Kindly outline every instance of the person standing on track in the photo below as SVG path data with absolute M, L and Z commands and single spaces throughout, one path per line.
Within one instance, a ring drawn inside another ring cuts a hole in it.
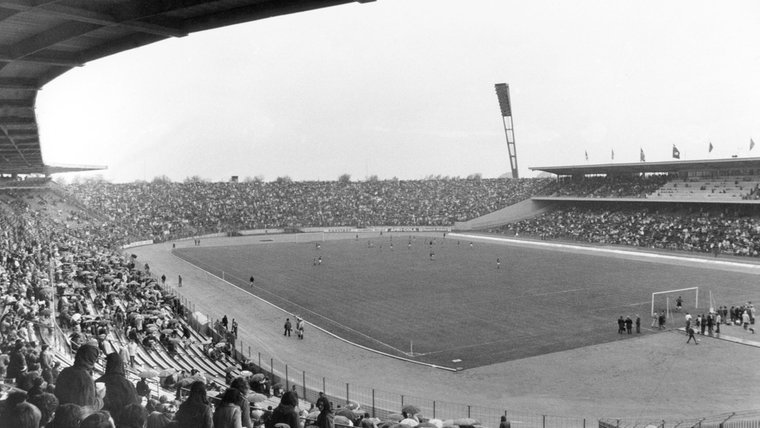
M 698 341 L 694 335 L 695 331 L 694 330 L 691 326 L 687 328 L 688 338 L 686 343 L 688 344 L 691 340 L 691 339 L 695 339 L 694 340 L 695 345 L 698 345 Z
M 250 278 L 249 282 L 250 288 L 253 288 L 255 279 L 254 278 L 253 274 Z
M 304 321 L 300 317 L 296 317 L 296 329 L 297 335 L 299 339 L 303 339 L 304 331 Z

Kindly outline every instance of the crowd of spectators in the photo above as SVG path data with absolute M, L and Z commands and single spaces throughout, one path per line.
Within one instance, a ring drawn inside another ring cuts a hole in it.
M 100 239 L 93 239 L 98 227 L 81 221 L 66 222 L 52 216 L 42 207 L 28 204 L 39 199 L 39 191 L 4 194 L 0 206 L 0 376 L 4 400 L 0 402 L 0 427 L 86 427 L 95 426 L 144 427 L 150 420 L 167 422 L 148 426 L 165 426 L 173 419 L 171 403 L 162 404 L 141 399 L 135 386 L 126 377 L 127 368 L 134 365 L 134 349 L 130 346 L 107 350 L 104 339 L 115 329 L 131 339 L 130 345 L 149 347 L 160 342 L 169 351 L 171 345 L 188 339 L 187 327 L 177 325 L 179 306 L 176 299 L 166 293 L 151 276 L 148 267 L 139 268 L 133 258 L 122 255 L 110 246 L 99 245 Z M 60 355 L 61 349 L 71 349 L 75 354 L 73 363 L 60 363 L 67 358 Z M 55 351 L 50 347 L 57 339 L 66 342 Z M 103 374 L 98 377 L 96 372 L 99 368 Z M 56 319 L 61 330 L 52 322 Z
M 235 427 L 298 428 L 310 424 L 325 428 L 334 427 L 334 420 L 347 425 L 354 421 L 366 428 L 376 428 L 379 421 L 356 409 L 350 412 L 351 420 L 336 414 L 334 419 L 330 402 L 324 401 L 308 410 L 299 401 L 295 389 L 285 392 L 276 408 L 256 408 L 250 404 L 251 394 L 267 396 L 282 390 L 278 383 L 271 390 L 266 376 L 228 376 L 222 384 L 196 371 L 160 375 L 162 388 L 177 388 L 176 398 L 154 395 L 135 365 L 135 349 L 158 346 L 171 353 L 171 345 L 192 341 L 187 325 L 179 322 L 184 308 L 154 278 L 148 265 L 140 266 L 134 257 L 122 254 L 113 248 L 114 240 L 95 236 L 103 225 L 83 220 L 86 216 L 73 210 L 63 214 L 63 203 L 50 212 L 28 202 L 42 200 L 36 191 L 0 196 L 0 387 L 0 426 L 19 428 L 91 428 Z M 128 346 L 117 346 L 109 339 L 118 336 L 129 338 Z M 249 360 L 240 363 L 240 373 L 257 368 Z M 212 342 L 204 349 L 226 351 Z M 190 392 L 182 401 L 182 386 Z M 73 353 L 73 361 L 64 353 L 67 349 Z M 142 377 L 136 384 L 130 377 Z
M 682 207 L 628 205 L 596 205 L 590 206 L 564 205 L 537 217 L 513 223 L 500 228 L 498 232 L 514 235 L 535 237 L 542 239 L 559 239 L 601 244 L 624 245 L 657 249 L 666 249 L 741 256 L 760 257 L 760 218 L 751 206 L 746 209 L 702 206 L 688 208 Z
M 600 198 L 644 198 L 661 187 L 671 178 L 666 174 L 657 174 L 655 175 L 617 176 L 610 177 L 606 176 L 589 176 L 578 179 L 569 177 L 554 181 L 541 192 L 541 196 Z
M 241 230 L 294 227 L 352 226 L 447 226 L 483 215 L 531 197 L 552 181 L 547 179 L 454 179 L 353 181 L 303 181 L 278 180 L 274 182 L 216 183 L 203 182 L 171 183 L 165 181 L 122 184 L 95 182 L 68 185 L 67 189 L 95 213 L 104 218 L 123 239 L 151 239 L 162 241 L 193 235 Z
M 84 199 L 91 213 L 63 201 L 68 197 L 55 192 L 15 190 L 0 194 L 0 377 L 13 386 L 0 406 L 0 426 L 105 427 L 223 426 L 252 427 L 254 414 L 246 398 L 251 391 L 270 395 L 266 381 L 254 381 L 230 375 L 224 387 L 214 391 L 209 380 L 197 373 L 163 376 L 162 387 L 189 386 L 187 400 L 153 397 L 143 381 L 135 386 L 127 377 L 134 372 L 136 347 L 165 349 L 169 354 L 192 339 L 187 326 L 178 321 L 184 308 L 155 280 L 148 267 L 117 251 L 115 246 L 148 230 L 148 237 L 162 239 L 231 227 L 260 228 L 288 226 L 401 225 L 437 225 L 478 216 L 530 197 L 548 185 L 550 180 L 450 180 L 342 182 L 208 183 L 150 183 L 119 185 L 100 183 L 73 186 L 72 192 Z M 562 206 L 539 217 L 514 223 L 498 232 L 547 239 L 567 239 L 598 243 L 752 256 L 760 256 L 760 219 L 751 208 L 660 206 L 645 204 L 618 206 L 593 204 Z M 291 424 L 298 399 L 289 390 L 275 409 L 258 413 L 258 421 L 272 428 L 278 423 Z M 612 194 L 619 196 L 639 193 L 663 177 L 652 177 L 653 182 L 604 184 L 605 192 L 593 191 L 593 195 Z M 335 424 L 330 402 L 319 402 L 309 415 L 322 428 Z M 62 336 L 74 354 L 73 363 L 56 354 L 49 344 Z M 116 333 L 125 337 L 129 345 L 113 350 L 104 339 Z M 209 395 L 220 397 L 214 410 Z M 218 353 L 225 350 L 212 345 L 205 349 Z

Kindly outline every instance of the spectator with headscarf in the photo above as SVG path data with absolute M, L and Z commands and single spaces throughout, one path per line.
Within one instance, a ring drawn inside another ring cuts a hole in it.
M 124 368 L 124 363 L 120 354 L 116 352 L 112 352 L 106 356 L 106 366 L 104 375 L 95 380 L 96 384 L 101 382 L 105 384 L 105 395 L 103 399 L 103 410 L 109 411 L 114 420 L 117 425 L 121 422 L 121 414 L 125 407 L 130 404 L 139 404 L 140 400 L 135 387 L 132 383 L 127 380 Z
M 98 347 L 86 344 L 78 348 L 73 365 L 62 370 L 56 383 L 55 394 L 61 404 L 73 403 L 82 406 L 86 406 L 98 410 L 103 407 L 103 401 L 98 395 L 92 376 L 93 370 L 99 354 Z

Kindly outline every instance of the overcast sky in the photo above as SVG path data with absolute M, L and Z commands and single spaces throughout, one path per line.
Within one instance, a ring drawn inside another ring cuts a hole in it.
M 760 1 L 641 0 L 637 1 L 379 0 L 373 3 L 338 6 L 202 32 L 113 55 L 72 70 L 45 86 L 38 96 L 37 111 L 44 161 L 49 164 L 107 165 L 101 176 L 115 182 L 146 180 L 165 174 L 177 182 L 193 175 L 214 181 L 261 176 L 268 182 L 285 175 L 297 180 L 334 180 L 344 172 L 361 181 L 371 174 L 382 178 L 419 179 L 429 175 L 497 177 L 509 170 L 508 154 L 494 83 L 510 84 L 520 176 L 535 176 L 528 167 L 617 162 L 638 162 L 641 148 L 649 161 L 670 160 L 674 143 L 684 159 L 760 156 L 760 146 L 749 152 L 750 138 L 760 144 Z

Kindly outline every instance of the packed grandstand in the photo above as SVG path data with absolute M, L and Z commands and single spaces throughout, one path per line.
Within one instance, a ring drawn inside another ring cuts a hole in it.
M 125 0 L 118 2 L 8 2 L 2 9 L 0 40 L 4 52 L 0 75 L 0 174 L 0 358 L 0 427 L 78 428 L 115 427 L 235 427 L 298 428 L 302 427 L 423 428 L 511 427 L 507 415 L 516 427 L 586 427 L 587 421 L 544 415 L 514 420 L 515 410 L 454 403 L 442 419 L 434 401 L 424 409 L 404 402 L 404 391 L 383 403 L 364 402 L 306 387 L 307 383 L 248 355 L 236 346 L 237 328 L 190 314 L 192 304 L 124 249 L 131 245 L 268 232 L 297 234 L 307 228 L 436 228 L 464 230 L 528 240 L 547 240 L 693 254 L 748 260 L 759 256 L 760 214 L 760 163 L 759 159 L 648 167 L 648 164 L 547 169 L 559 179 L 452 179 L 295 182 L 284 178 L 273 182 L 213 183 L 196 180 L 176 184 L 165 180 L 115 185 L 97 179 L 65 186 L 34 174 L 92 170 L 98 167 L 56 167 L 43 164 L 35 109 L 37 93 L 44 85 L 72 68 L 124 50 L 217 27 L 351 2 L 347 0 L 168 2 Z M 634 422 L 613 418 L 588 421 L 603 428 L 634 426 L 758 427 L 759 412 L 716 414 L 708 406 L 692 419 L 650 418 L 645 414 Z M 754 325 L 754 307 L 747 302 L 730 302 L 742 306 Z M 712 391 L 678 390 L 678 395 L 710 395 Z M 703 365 L 733 364 L 732 355 Z M 744 394 L 746 378 L 731 393 Z M 620 385 L 620 400 L 628 399 L 626 385 Z
M 295 388 L 296 383 L 254 362 L 235 349 L 233 330 L 191 320 L 186 305 L 146 267 L 119 251 L 122 245 L 141 240 L 156 242 L 212 234 L 236 234 L 251 229 L 286 229 L 295 234 L 301 227 L 448 226 L 508 207 L 525 200 L 558 198 L 552 209 L 536 216 L 480 232 L 506 233 L 525 239 L 558 240 L 737 256 L 758 257 L 760 221 L 755 205 L 712 205 L 695 196 L 693 204 L 604 203 L 599 198 L 646 198 L 687 179 L 657 175 L 627 179 L 448 179 L 411 181 L 227 183 L 196 182 L 111 184 L 97 181 L 67 186 L 44 180 L 8 181 L 0 195 L 2 238 L 2 305 L 0 370 L 5 381 L 2 426 L 16 426 L 30 414 L 40 414 L 41 426 L 78 426 L 73 422 L 107 409 L 118 426 L 208 426 L 209 421 L 229 411 L 247 427 L 280 423 L 317 424 L 317 391 Z M 400 427 L 398 423 L 433 427 L 481 425 L 475 419 L 428 419 L 411 409 L 369 408 L 367 403 L 347 402 L 333 421 L 339 426 Z M 757 187 L 751 175 L 726 181 L 716 191 L 740 192 L 738 199 L 751 196 Z M 205 425 L 191 425 L 187 414 L 202 415 Z M 218 403 L 216 417 L 208 407 L 211 400 Z M 96 388 L 92 375 L 105 384 L 105 390 Z

